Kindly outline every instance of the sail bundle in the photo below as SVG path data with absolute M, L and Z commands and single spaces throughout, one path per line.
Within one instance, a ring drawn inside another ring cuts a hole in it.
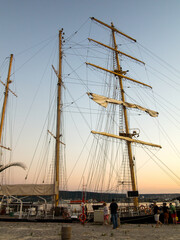
M 87 92 L 88 96 L 94 101 L 100 105 L 106 108 L 107 107 L 109 103 L 120 105 L 122 105 L 129 108 L 134 108 L 138 109 L 147 113 L 152 117 L 158 117 L 158 115 L 159 113 L 155 111 L 145 108 L 139 105 L 126 102 L 123 102 L 123 101 L 110 98 L 100 95 L 93 93 Z

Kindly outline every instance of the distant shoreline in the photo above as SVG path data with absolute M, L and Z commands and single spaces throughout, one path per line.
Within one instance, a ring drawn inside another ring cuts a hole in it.
M 118 201 L 119 200 L 127 199 L 125 194 L 111 193 L 107 193 L 89 192 L 85 192 L 85 199 L 88 200 L 94 200 L 92 199 L 99 201 L 111 202 L 112 198 L 114 198 Z M 139 200 L 141 201 L 146 200 L 150 200 L 150 201 L 154 200 L 158 200 L 162 201 L 166 200 L 169 201 L 173 199 L 180 199 L 180 193 L 166 193 L 162 194 L 140 194 L 139 196 Z M 82 191 L 60 191 L 59 193 L 60 199 L 66 199 L 77 200 L 81 200 L 82 198 Z

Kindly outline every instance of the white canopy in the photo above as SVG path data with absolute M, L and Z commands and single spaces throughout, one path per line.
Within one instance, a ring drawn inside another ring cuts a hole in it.
M 29 196 L 40 195 L 38 196 L 47 195 L 54 195 L 58 191 L 57 187 L 55 191 L 55 189 L 54 184 L 18 184 L 14 185 L 1 185 L 0 188 L 0 195 L 6 195 L 11 196 L 9 195 L 24 196 Z

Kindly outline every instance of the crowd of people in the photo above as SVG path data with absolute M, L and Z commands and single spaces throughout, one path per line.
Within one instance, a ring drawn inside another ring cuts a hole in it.
M 151 207 L 153 211 L 154 217 L 154 219 L 156 223 L 156 227 L 158 227 L 163 224 L 167 224 L 169 223 L 169 219 L 171 218 L 173 224 L 177 224 L 177 218 L 176 207 L 171 203 L 169 204 L 169 208 L 166 203 L 163 203 L 163 206 L 159 207 L 155 202 Z M 111 221 L 113 225 L 113 229 L 116 229 L 120 223 L 120 217 L 118 217 L 118 206 L 114 199 L 112 199 L 112 201 L 109 207 L 110 208 L 108 208 L 106 203 L 103 204 L 104 208 L 104 224 L 106 225 Z M 160 220 L 160 214 L 162 214 L 163 220 L 164 222 L 162 223 Z M 110 211 L 110 216 L 109 213 L 109 209 Z
M 171 202 L 169 206 L 169 208 L 166 203 L 165 204 L 164 202 L 162 207 L 157 206 L 157 205 L 155 202 L 153 208 L 154 212 L 154 218 L 156 222 L 156 227 L 160 227 L 158 226 L 163 224 L 162 223 L 160 220 L 160 215 L 162 212 L 163 216 L 164 224 L 168 224 L 169 222 L 169 218 L 171 217 L 173 224 L 177 224 L 177 219 L 176 208 Z

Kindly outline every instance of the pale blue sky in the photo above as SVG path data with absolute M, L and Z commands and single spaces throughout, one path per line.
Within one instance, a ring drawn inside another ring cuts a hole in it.
M 179 13 L 180 9 L 180 0 L 174 0 L 100 0 L 33 0 L 29 1 L 19 0 L 0 0 L 0 66 L 2 66 L 6 57 L 13 53 L 15 58 L 15 86 L 13 90 L 16 90 L 18 95 L 17 106 L 17 123 L 18 129 L 15 133 L 18 135 L 31 104 L 39 85 L 42 87 L 42 91 L 38 91 L 35 104 L 36 110 L 30 118 L 26 125 L 28 137 L 22 134 L 22 139 L 19 141 L 25 143 L 23 149 L 19 150 L 15 160 L 22 154 L 21 158 L 25 158 L 32 153 L 38 138 L 40 128 L 35 124 L 45 116 L 46 104 L 42 104 L 47 99 L 46 92 L 49 87 L 47 80 L 41 82 L 43 76 L 51 65 L 51 59 L 50 55 L 56 43 L 56 39 L 59 29 L 63 28 L 65 33 L 65 39 L 81 27 L 82 34 L 87 35 L 81 39 L 87 38 L 88 28 L 90 25 L 88 18 L 95 17 L 110 25 L 111 21 L 118 29 L 135 38 L 142 45 L 153 52 L 176 69 L 179 70 L 180 56 L 180 49 L 179 45 L 180 39 L 180 17 Z M 151 84 L 155 85 L 155 91 L 165 97 L 172 98 L 172 103 L 175 104 L 179 103 L 179 87 L 177 84 L 177 89 L 171 88 L 168 84 L 163 87 L 163 82 L 153 82 L 152 78 Z M 7 73 L 0 70 L 0 75 L 3 82 Z M 52 39 L 53 43 L 43 47 L 48 43 L 47 39 Z M 178 191 L 179 187 L 173 185 L 173 191 Z M 161 73 L 166 69 L 157 67 Z M 171 186 L 167 186 L 167 191 L 171 191 Z M 167 123 L 166 128 L 170 129 L 172 127 Z M 162 120 L 166 126 L 165 117 Z M 38 53 L 38 49 L 45 48 Z M 162 185 L 162 189 L 166 189 L 166 186 Z M 178 77 L 174 80 L 178 83 Z M 41 105 L 41 111 L 37 108 Z M 33 131 L 34 126 L 38 129 Z M 37 115 L 42 111 L 41 116 Z M 149 188 L 153 193 L 153 188 Z M 179 137 L 179 131 L 176 137 Z M 178 168 L 180 167 L 177 163 Z

